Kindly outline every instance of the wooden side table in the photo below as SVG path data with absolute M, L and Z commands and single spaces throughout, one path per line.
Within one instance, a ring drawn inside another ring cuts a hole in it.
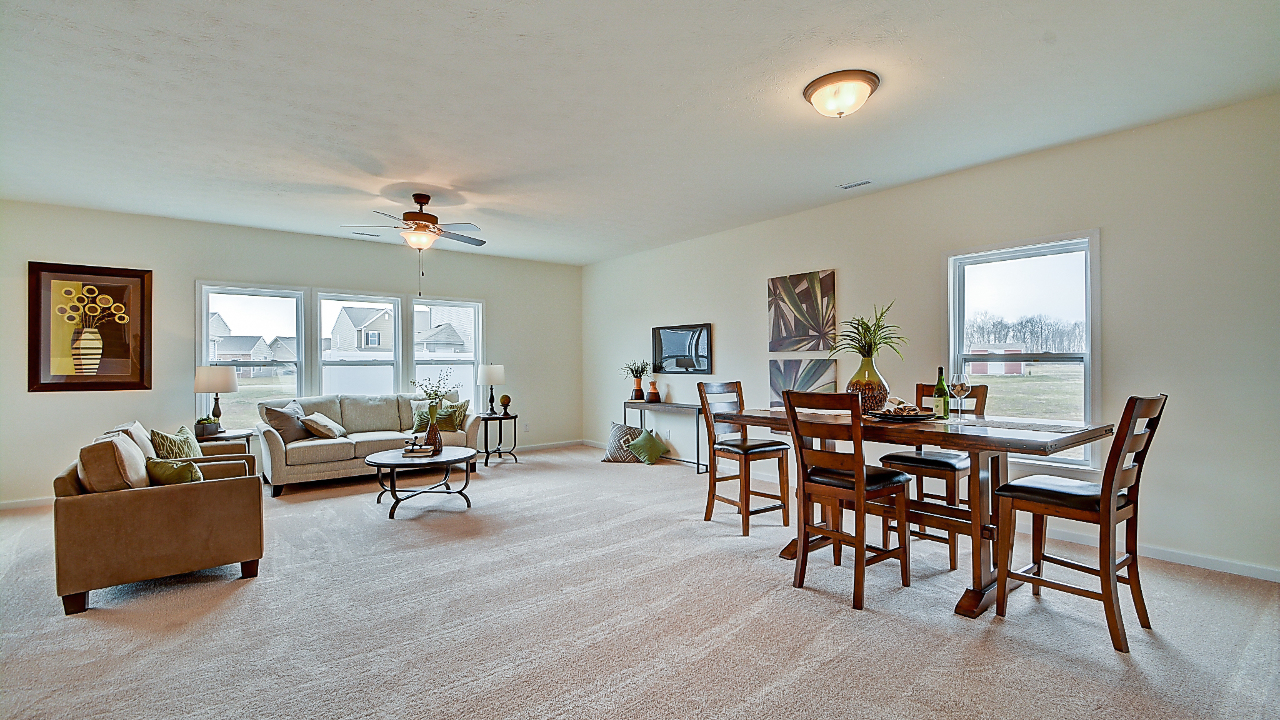
M 256 429 L 242 429 L 240 430 L 226 430 L 214 435 L 208 435 L 196 438 L 199 443 L 233 440 L 241 440 L 253 437 L 256 433 Z
M 476 416 L 482 421 L 484 430 L 484 448 L 485 458 L 484 465 L 488 468 L 490 455 L 497 455 L 500 459 L 503 454 L 510 455 L 518 464 L 518 458 L 514 452 L 517 442 L 517 422 L 518 414 L 483 414 Z M 512 420 L 512 439 L 510 448 L 503 448 L 503 422 L 507 420 Z M 490 449 L 489 425 L 494 422 L 498 423 L 497 447 Z

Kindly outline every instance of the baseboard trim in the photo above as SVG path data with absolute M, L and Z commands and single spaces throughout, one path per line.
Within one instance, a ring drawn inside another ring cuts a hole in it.
M 598 449 L 604 449 L 606 444 L 592 440 L 583 440 L 581 444 Z
M 1138 553 L 1139 557 L 1146 557 L 1221 572 L 1275 582 L 1280 582 L 1280 569 L 1266 567 L 1242 562 L 1195 554 L 1147 544 L 1139 544 Z M 1098 547 L 1098 535 L 1064 529 L 1057 529 L 1050 525 L 1046 533 L 1049 538 L 1070 542 L 1090 547 Z M 1019 522 L 1017 530 L 1030 534 L 1030 519 Z
M 51 506 L 54 501 L 54 496 L 47 497 L 9 501 L 0 501 L 0 512 L 10 510 L 15 510 L 36 507 L 40 507 Z
M 570 440 L 557 442 L 520 446 L 515 449 L 521 451 L 525 451 L 546 450 L 590 444 L 588 441 L 580 440 Z

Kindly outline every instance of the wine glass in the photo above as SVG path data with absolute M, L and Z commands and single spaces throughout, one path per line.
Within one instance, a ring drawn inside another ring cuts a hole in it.
M 969 377 L 964 373 L 955 373 L 950 376 L 949 389 L 952 395 L 956 400 L 956 404 L 960 419 L 963 419 L 963 400 L 970 392 Z

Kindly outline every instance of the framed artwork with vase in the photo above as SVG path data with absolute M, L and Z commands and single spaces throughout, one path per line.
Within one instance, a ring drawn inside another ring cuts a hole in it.
M 125 390 L 150 390 L 152 381 L 152 271 L 144 270 L 29 262 L 28 390 L 32 392 Z

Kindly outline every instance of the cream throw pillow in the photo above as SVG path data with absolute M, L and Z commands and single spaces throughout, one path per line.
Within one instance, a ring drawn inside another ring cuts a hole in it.
M 333 439 L 343 437 L 347 434 L 345 429 L 340 425 L 322 413 L 314 413 L 301 419 L 301 423 L 314 435 L 322 438 Z

